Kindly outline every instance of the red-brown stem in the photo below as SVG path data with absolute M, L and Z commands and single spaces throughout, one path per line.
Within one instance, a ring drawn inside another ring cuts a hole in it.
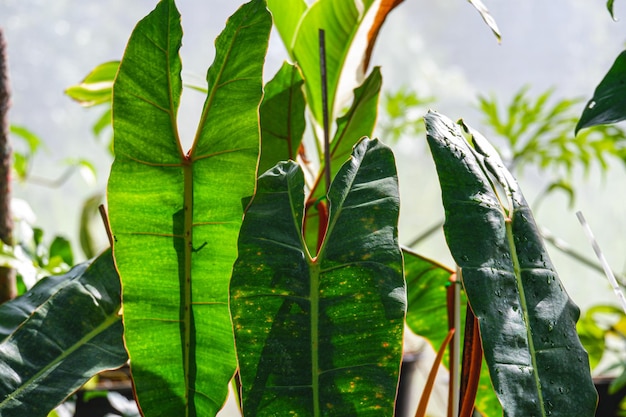
M 449 331 L 455 328 L 455 294 L 456 278 L 456 274 L 452 274 L 449 280 L 449 284 L 446 290 L 448 325 Z M 454 393 L 455 386 L 452 382 L 455 380 L 455 376 L 458 371 L 455 366 L 454 356 L 457 354 L 452 338 L 449 344 L 449 381 L 448 404 L 452 404 L 455 398 Z M 448 409 L 448 417 L 453 417 L 453 407 L 449 406 Z
M 483 353 L 479 330 L 478 321 L 468 304 L 467 308 L 463 352 L 463 356 L 461 380 L 460 412 L 458 417 L 471 417 L 473 413 L 475 401 L 479 383 Z
M 328 209 L 327 205 L 325 201 L 319 201 L 315 206 L 317 210 L 319 215 L 318 232 L 318 237 L 316 250 L 316 254 L 318 254 L 325 238 L 325 236 L 328 224 Z
M 428 376 L 416 411 L 415 417 L 425 417 L 428 403 L 433 389 L 438 369 L 442 361 L 447 345 L 449 345 L 454 334 L 455 330 L 451 329 L 448 333 L 437 354 Z
M 8 245 L 13 245 L 13 221 L 10 207 L 11 197 L 11 182 L 12 154 L 9 139 L 8 114 L 8 110 L 10 106 L 10 95 L 6 46 L 3 30 L 0 27 L 0 240 Z M 16 284 L 16 274 L 15 270 L 10 268 L 0 267 L 0 304 L 16 297 L 17 293 Z

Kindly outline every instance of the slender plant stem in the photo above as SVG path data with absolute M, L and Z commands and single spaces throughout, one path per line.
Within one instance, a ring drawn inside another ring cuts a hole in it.
M 99 212 L 107 235 L 110 246 L 112 247 L 114 243 L 114 238 L 111 230 L 107 212 L 105 207 L 104 204 L 100 204 L 98 207 Z
M 325 32 L 323 29 L 319 29 L 320 66 L 322 102 L 323 123 L 324 137 L 324 171 L 326 186 L 326 192 L 327 194 L 332 180 L 331 173 L 330 138 L 328 99 L 327 76 L 326 54 L 325 37 Z
M 12 153 L 9 140 L 8 114 L 8 110 L 10 106 L 10 91 L 9 86 L 6 44 L 3 31 L 0 27 L 0 239 L 4 244 L 13 245 L 13 221 L 10 207 L 11 195 L 11 183 Z M 0 267 L 0 303 L 4 302 L 16 297 L 17 293 L 16 282 L 16 274 L 15 270 L 10 268 Z
M 460 409 L 458 417 L 472 417 L 474 410 L 474 405 L 478 389 L 482 362 L 483 352 L 481 343 L 477 318 L 474 315 L 468 304 L 466 311 L 465 334 L 463 352 L 463 360 L 461 382 Z

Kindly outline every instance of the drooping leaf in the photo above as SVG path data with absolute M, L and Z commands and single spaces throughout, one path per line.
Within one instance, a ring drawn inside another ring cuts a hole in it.
M 613 20 L 617 20 L 615 19 L 614 10 L 614 0 L 607 0 L 606 6 Z
M 39 148 L 43 145 L 43 141 L 33 132 L 27 128 L 23 126 L 15 125 L 10 125 L 9 130 L 11 134 L 16 136 L 23 140 L 27 145 L 28 149 L 27 153 L 31 155 L 35 154 Z
M 576 126 L 576 132 L 584 128 L 599 125 L 616 123 L 626 119 L 626 51 L 622 51 L 616 59 L 611 68 L 597 87 L 592 98 L 588 102 Z
M 179 15 L 173 0 L 162 0 L 154 11 L 138 24 L 130 39 L 114 85 L 113 116 L 115 158 L 108 186 L 109 214 L 114 240 L 114 254 L 123 284 L 125 335 L 139 405 L 146 415 L 214 416 L 225 401 L 229 382 L 235 372 L 236 364 L 228 306 L 228 285 L 233 262 L 236 258 L 236 241 L 242 217 L 241 199 L 253 192 L 259 145 L 258 110 L 262 95 L 262 70 L 272 19 L 262 0 L 254 0 L 241 7 L 229 20 L 216 42 L 215 60 L 207 72 L 208 92 L 193 145 L 186 153 L 179 140 L 176 117 L 182 87 L 179 51 L 182 34 Z
M 90 264 L 86 262 L 75 267 L 65 275 L 48 277 L 42 280 L 24 295 L 0 306 L 0 414 L 4 417 L 44 417 L 55 407 L 98 372 L 122 366 L 128 360 L 122 339 L 123 329 L 119 314 L 120 302 L 120 284 L 110 249 Z
M 471 5 L 477 10 L 487 25 L 492 31 L 499 43 L 501 40 L 501 36 L 500 31 L 495 20 L 487 8 L 482 2 L 481 0 L 468 0 Z
M 120 61 L 111 61 L 99 65 L 92 70 L 79 84 L 70 87 L 66 89 L 65 93 L 70 97 L 86 107 L 109 103 L 111 102 L 113 83 L 120 64 Z
M 300 167 L 294 162 L 282 162 L 259 178 L 257 192 L 245 216 L 239 239 L 239 256 L 233 270 L 231 285 L 231 307 L 243 389 L 243 409 L 246 416 L 269 415 L 336 416 L 392 415 L 402 347 L 402 332 L 405 307 L 405 291 L 402 273 L 402 257 L 397 241 L 398 193 L 394 159 L 390 150 L 376 140 L 365 139 L 356 146 L 352 156 L 337 175 L 329 192 L 330 216 L 327 234 L 318 255 L 314 257 L 309 254 L 302 235 L 302 222 L 304 214 L 304 178 Z
M 438 171 L 446 215 L 445 231 L 449 248 L 461 269 L 468 299 L 479 322 L 484 351 L 493 384 L 506 416 L 594 416 L 597 396 L 590 377 L 588 355 L 581 346 L 575 326 L 580 313 L 563 288 L 552 265 L 530 211 L 518 186 L 489 143 L 476 132 L 466 127 L 472 136 L 474 147 L 468 144 L 457 125 L 437 113 L 429 112 L 426 116 L 428 140 Z
M 259 165 L 259 175 L 274 166 L 277 162 L 287 160 L 295 160 L 301 143 L 305 128 L 305 99 L 302 87 L 304 82 L 297 67 L 285 62 L 277 74 L 265 87 L 265 94 L 260 108 L 261 130 L 261 155 Z

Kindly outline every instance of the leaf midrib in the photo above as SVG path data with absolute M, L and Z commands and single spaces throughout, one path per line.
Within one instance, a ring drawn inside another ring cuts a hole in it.
M 521 275 L 521 268 L 514 239 L 513 230 L 513 221 L 511 217 L 506 217 L 505 222 L 507 243 L 509 247 L 514 270 L 514 274 L 517 288 L 519 295 L 523 320 L 524 320 L 528 343 L 528 348 L 531 360 L 533 379 L 536 388 L 541 414 L 543 416 L 547 416 L 544 401 L 540 378 L 538 374 L 538 368 L 536 358 L 536 352 L 534 339 L 530 325 L 531 321 L 529 316 L 527 303 Z

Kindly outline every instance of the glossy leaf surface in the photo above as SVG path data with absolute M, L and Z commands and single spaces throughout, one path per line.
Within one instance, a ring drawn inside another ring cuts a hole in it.
M 123 285 L 125 336 L 139 405 L 145 415 L 214 416 L 226 399 L 228 383 L 235 372 L 236 364 L 228 305 L 228 285 L 233 262 L 236 258 L 236 241 L 242 217 L 241 199 L 253 192 L 259 145 L 258 109 L 262 95 L 262 69 L 272 20 L 262 0 L 255 0 L 241 7 L 229 20 L 216 43 L 215 61 L 207 72 L 208 92 L 192 148 L 187 153 L 180 143 L 176 118 L 181 92 L 181 62 L 178 54 L 182 35 L 180 16 L 172 0 L 162 0 L 154 11 L 138 24 L 130 39 L 114 86 L 113 117 L 115 158 L 108 186 L 108 196 L 111 228 L 115 237 L 114 254 Z
M 392 415 L 402 348 L 402 334 L 405 305 L 405 291 L 402 273 L 402 257 L 397 241 L 398 193 L 394 159 L 390 150 L 376 140 L 365 139 L 356 146 L 352 156 L 337 175 L 329 192 L 330 216 L 327 234 L 317 258 L 309 254 L 302 235 L 302 222 L 304 214 L 304 178 L 300 167 L 292 162 L 281 163 L 259 178 L 257 192 L 245 216 L 239 239 L 239 256 L 235 264 L 231 285 L 231 306 L 243 392 L 243 408 L 246 416 L 269 415 L 334 416 Z
M 506 416 L 594 416 L 597 396 L 590 376 L 588 357 L 580 343 L 575 326 L 580 312 L 568 296 L 559 280 L 543 244 L 529 208 L 518 186 L 488 142 L 467 126 L 473 140 L 473 147 L 466 141 L 457 125 L 437 113 L 429 112 L 426 117 L 428 140 L 438 171 L 446 215 L 445 231 L 448 245 L 457 263 L 462 269 L 463 281 L 470 304 L 480 324 L 481 338 L 492 381 Z
M 288 63 L 284 63 L 280 70 L 272 80 L 266 84 L 264 97 L 260 109 L 262 146 L 259 167 L 259 175 L 272 167 L 279 161 L 295 160 L 301 143 L 305 128 L 305 101 L 303 87 L 304 82 L 297 67 Z
M 626 119 L 626 51 L 622 51 L 617 58 L 608 72 L 598 86 L 597 86 L 593 96 L 587 104 L 576 127 L 576 132 L 584 128 L 598 125 L 616 123 Z
M 110 249 L 90 264 L 86 262 L 77 266 L 64 275 L 48 277 L 42 280 L 24 295 L 0 306 L 0 414 L 4 417 L 44 417 L 56 406 L 98 372 L 122 366 L 128 360 L 122 339 L 123 329 L 119 314 L 120 302 L 120 285 Z

